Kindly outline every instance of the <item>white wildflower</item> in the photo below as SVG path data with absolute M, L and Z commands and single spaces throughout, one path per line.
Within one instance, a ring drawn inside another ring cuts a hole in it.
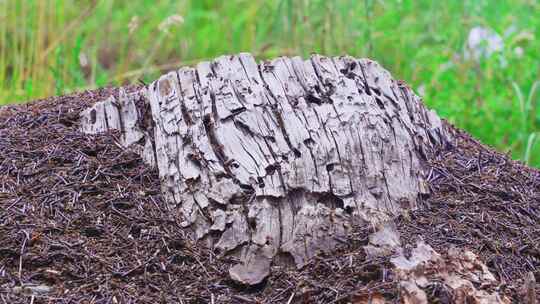
M 167 18 L 160 23 L 158 27 L 159 31 L 164 32 L 162 33 L 168 34 L 171 27 L 182 24 L 184 22 L 184 18 L 181 16 L 177 14 L 169 16 Z
M 139 26 L 139 17 L 136 15 L 132 17 L 128 25 L 129 32 L 130 36 Z
M 472 59 L 478 61 L 484 58 L 488 58 L 494 53 L 502 51 L 504 47 L 504 42 L 500 35 L 490 28 L 480 27 L 473 27 L 470 32 L 465 46 L 464 55 L 465 59 Z
M 79 62 L 81 67 L 87 67 L 89 65 L 89 61 L 87 55 L 85 53 L 81 52 L 79 55 Z

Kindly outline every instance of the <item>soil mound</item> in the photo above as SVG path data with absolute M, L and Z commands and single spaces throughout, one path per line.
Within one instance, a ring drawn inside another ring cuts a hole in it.
M 96 102 L 119 93 L 114 87 L 41 100 L 29 104 L 0 107 L 0 298 L 4 303 L 33 302 L 138 303 L 174 302 L 185 303 L 351 303 L 400 303 L 404 295 L 391 265 L 391 257 L 369 258 L 364 248 L 375 228 L 359 227 L 333 254 L 319 255 L 301 269 L 273 266 L 270 277 L 256 287 L 239 286 L 230 279 L 227 271 L 233 261 L 215 254 L 190 238 L 179 224 L 174 211 L 165 209 L 156 170 L 148 169 L 138 155 L 122 148 L 118 143 L 118 134 L 85 135 L 78 130 L 79 113 Z M 428 181 L 431 194 L 423 198 L 418 210 L 401 215 L 395 223 L 405 243 L 406 257 L 419 237 L 444 256 L 452 246 L 475 252 L 500 283 L 496 286 L 475 286 L 480 289 L 494 290 L 518 303 L 524 303 L 527 291 L 522 288 L 528 280 L 540 280 L 540 173 L 481 144 L 462 131 L 456 130 L 456 145 L 429 156 L 430 173 Z M 428 295 L 430 303 L 454 303 L 457 297 L 441 285 L 431 284 Z

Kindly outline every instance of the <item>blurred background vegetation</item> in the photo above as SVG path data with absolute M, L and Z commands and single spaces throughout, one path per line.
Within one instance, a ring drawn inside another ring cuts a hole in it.
M 467 130 L 482 141 L 535 166 L 540 166 L 540 3 L 536 0 L 476 0 L 464 1 L 400 0 L 296 0 L 156 1 L 86 0 L 0 0 L 0 104 L 14 103 L 91 88 L 152 80 L 162 72 L 220 55 L 247 51 L 262 59 L 283 55 L 308 55 L 313 52 L 329 55 L 349 54 L 353 56 L 374 58 L 391 71 L 396 78 L 406 80 L 429 106 L 456 125 Z

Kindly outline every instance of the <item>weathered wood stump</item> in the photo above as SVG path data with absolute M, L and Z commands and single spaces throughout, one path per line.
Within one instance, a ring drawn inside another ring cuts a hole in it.
M 268 275 L 271 263 L 292 260 L 299 268 L 319 251 L 329 252 L 344 241 L 351 226 L 383 223 L 405 210 L 414 209 L 418 200 L 428 192 L 426 185 L 425 155 L 437 147 L 449 144 L 453 139 L 437 115 L 427 109 L 409 87 L 393 79 L 390 74 L 374 61 L 344 57 L 328 58 L 314 54 L 309 60 L 283 57 L 259 64 L 248 53 L 235 56 L 226 56 L 168 73 L 138 92 L 128 94 L 122 91 L 118 99 L 112 97 L 83 112 L 81 116 L 82 131 L 92 134 L 114 129 L 122 132 L 122 145 L 136 150 L 150 166 L 157 166 L 163 191 L 171 208 L 179 208 L 183 217 L 178 219 L 182 226 L 192 230 L 196 238 L 204 240 L 224 254 L 238 256 L 241 262 L 230 269 L 231 278 L 246 284 L 258 284 Z

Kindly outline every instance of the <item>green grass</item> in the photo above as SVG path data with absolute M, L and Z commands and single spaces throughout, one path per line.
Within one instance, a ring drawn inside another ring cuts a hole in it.
M 88 88 L 151 80 L 164 71 L 220 55 L 248 51 L 261 59 L 281 55 L 308 55 L 314 51 L 330 55 L 347 54 L 375 59 L 392 72 L 394 76 L 407 82 L 415 89 L 424 92 L 424 100 L 441 115 L 486 143 L 536 166 L 540 166 L 540 16 L 540 3 L 535 0 L 504 1 L 500 0 L 441 1 L 421 0 L 302 1 L 282 0 L 265 1 L 243 0 L 213 1 L 152 1 L 0 0 L 0 104 L 24 101 Z M 504 37 L 505 47 L 502 53 L 478 62 L 463 59 L 463 47 L 470 29 L 475 26 L 488 26 Z M 167 17 L 175 15 L 176 22 L 165 31 L 161 25 Z M 510 27 L 516 29 L 512 34 L 504 35 Z M 515 48 L 521 48 L 523 54 L 519 57 Z M 500 56 L 505 58 L 506 64 L 501 64 Z

